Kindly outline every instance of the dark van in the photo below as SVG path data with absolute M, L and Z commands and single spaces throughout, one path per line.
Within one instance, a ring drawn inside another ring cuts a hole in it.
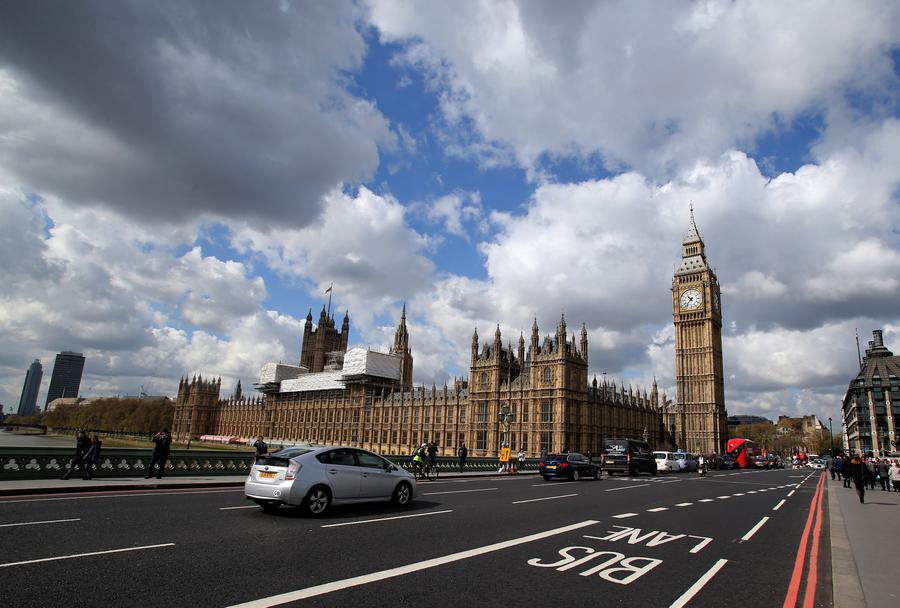
M 644 472 L 657 475 L 656 463 L 649 444 L 643 440 L 625 439 L 607 439 L 605 444 L 602 462 L 603 468 L 607 470 L 610 476 L 617 472 L 634 475 Z

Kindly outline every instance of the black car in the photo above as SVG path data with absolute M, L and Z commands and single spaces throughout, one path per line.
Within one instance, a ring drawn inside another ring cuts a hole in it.
M 600 466 L 592 463 L 583 455 L 579 453 L 565 453 L 561 454 L 548 454 L 539 464 L 539 470 L 544 480 L 549 481 L 556 477 L 562 477 L 574 481 L 585 478 L 599 479 L 601 472 Z
M 643 472 L 651 473 L 653 475 L 657 475 L 657 466 L 650 447 L 648 443 L 644 441 L 631 439 L 608 439 L 605 444 L 604 452 L 602 456 L 602 463 L 610 476 L 617 472 L 633 475 Z

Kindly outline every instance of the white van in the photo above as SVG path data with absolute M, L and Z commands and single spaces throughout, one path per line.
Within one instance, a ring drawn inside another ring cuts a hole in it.
M 658 472 L 672 473 L 680 471 L 680 467 L 679 462 L 676 458 L 674 453 L 663 451 L 657 451 L 652 453 L 656 463 Z

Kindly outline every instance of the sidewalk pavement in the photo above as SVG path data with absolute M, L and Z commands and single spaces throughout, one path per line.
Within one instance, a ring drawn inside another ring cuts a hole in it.
M 855 488 L 843 488 L 840 480 L 831 481 L 828 476 L 828 503 L 831 532 L 832 566 L 835 608 L 853 607 L 884 608 L 900 606 L 900 561 L 897 550 L 900 539 L 900 493 L 884 491 L 877 484 L 875 490 L 866 489 L 865 503 L 860 503 Z
M 73 479 L 66 480 L 56 479 L 7 480 L 0 481 L 0 496 L 15 496 L 41 494 L 104 492 L 130 490 L 141 490 L 203 488 L 243 487 L 247 475 L 217 475 L 215 476 L 171 476 L 160 479 L 153 478 L 149 479 L 134 477 L 95 477 L 91 480 Z M 491 471 L 475 471 L 466 473 L 452 472 L 441 472 L 438 480 L 486 477 L 512 477 L 513 475 Z M 523 476 L 537 474 L 536 470 L 522 473 Z M 429 484 L 427 480 L 418 483 Z

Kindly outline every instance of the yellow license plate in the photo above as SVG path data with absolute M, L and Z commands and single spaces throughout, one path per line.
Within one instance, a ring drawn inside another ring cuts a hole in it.
M 550 465 L 546 467 L 548 468 L 546 469 L 555 469 L 557 468 L 556 465 Z
M 265 471 L 257 473 L 259 478 L 269 479 L 273 479 L 277 476 L 277 472 L 268 472 Z
M 607 459 L 606 464 L 614 464 L 614 461 L 608 460 Z

